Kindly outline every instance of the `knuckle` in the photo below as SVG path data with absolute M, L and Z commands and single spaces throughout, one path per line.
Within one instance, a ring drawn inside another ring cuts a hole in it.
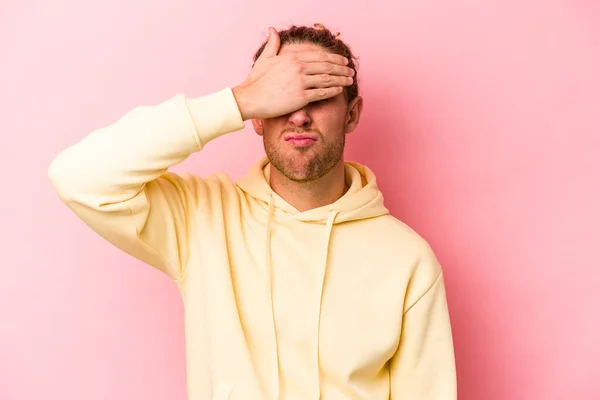
M 323 74 L 322 73 L 321 78 L 324 83 L 329 83 L 331 80 L 331 76 L 327 74 Z
M 321 97 L 325 97 L 327 94 L 327 90 L 325 88 L 322 88 L 318 89 L 318 95 Z

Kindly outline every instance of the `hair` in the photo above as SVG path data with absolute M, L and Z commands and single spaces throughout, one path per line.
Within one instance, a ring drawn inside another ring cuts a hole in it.
M 355 72 L 353 84 L 349 86 L 345 86 L 343 92 L 347 102 L 350 102 L 358 96 L 358 83 L 357 58 L 353 54 L 350 47 L 340 39 L 338 39 L 339 33 L 334 34 L 322 24 L 316 23 L 311 27 L 293 25 L 286 30 L 278 31 L 280 38 L 280 48 L 286 44 L 294 44 L 309 43 L 317 45 L 332 53 L 344 56 L 349 60 L 348 67 L 352 68 Z M 254 55 L 254 63 L 260 57 L 268 41 L 267 39 L 261 46 Z

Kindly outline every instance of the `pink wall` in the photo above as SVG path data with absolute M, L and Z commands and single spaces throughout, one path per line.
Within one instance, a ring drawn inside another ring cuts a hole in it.
M 440 0 L 362 2 L 306 0 L 296 4 L 261 0 L 211 2 L 30 0 L 2 2 L 0 9 L 0 110 L 2 188 L 0 317 L 0 400 L 185 399 L 184 351 L 181 301 L 174 285 L 160 274 L 101 241 L 62 205 L 52 191 L 46 171 L 53 156 L 97 127 L 110 123 L 134 106 L 159 102 L 179 93 L 202 95 L 240 82 L 249 70 L 252 53 L 264 37 L 268 25 L 320 22 L 339 31 L 359 55 L 365 108 L 360 128 L 350 138 L 348 157 L 371 165 L 377 174 L 391 210 L 431 241 L 446 269 L 449 301 L 455 334 L 461 400 L 591 400 L 600 398 L 600 269 L 599 253 L 600 191 L 600 7 L 594 1 Z M 192 157 L 178 168 L 203 174 L 220 170 L 238 177 L 262 152 L 261 141 L 248 128 L 214 142 L 200 157 Z

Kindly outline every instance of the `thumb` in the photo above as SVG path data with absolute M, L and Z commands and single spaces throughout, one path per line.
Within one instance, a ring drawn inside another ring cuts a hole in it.
M 264 49 L 262 53 L 260 58 L 267 58 L 271 57 L 276 56 L 279 50 L 280 44 L 280 38 L 277 32 L 273 27 L 269 27 L 269 37 Z

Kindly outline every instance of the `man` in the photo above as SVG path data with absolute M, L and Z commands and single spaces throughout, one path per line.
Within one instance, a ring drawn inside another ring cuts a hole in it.
M 441 267 L 428 244 L 406 225 L 389 215 L 373 174 L 366 166 L 343 161 L 345 135 L 357 128 L 364 100 L 359 96 L 353 57 L 349 48 L 326 28 L 294 27 L 279 33 L 271 27 L 268 42 L 257 53 L 252 71 L 243 83 L 196 99 L 180 95 L 156 106 L 135 108 L 112 125 L 99 129 L 57 156 L 48 172 L 60 198 L 92 229 L 125 252 L 161 270 L 178 284 L 185 306 L 188 370 L 188 395 L 191 400 L 341 399 L 446 400 L 456 399 L 454 352 Z M 202 178 L 192 174 L 179 175 L 166 171 L 220 136 L 243 128 L 245 120 L 252 120 L 254 130 L 262 136 L 267 157 L 257 163 L 235 184 L 223 173 Z

